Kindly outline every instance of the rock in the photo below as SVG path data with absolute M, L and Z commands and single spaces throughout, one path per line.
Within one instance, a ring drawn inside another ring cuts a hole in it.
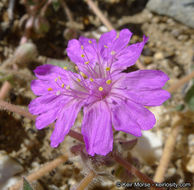
M 0 189 L 3 190 L 8 190 L 8 188 L 17 183 L 20 179 L 19 177 L 13 177 L 3 183 L 0 183 Z
M 153 56 L 154 53 L 150 48 L 146 47 L 148 48 L 144 48 L 142 52 L 142 55 L 147 56 Z
M 2 190 L 6 190 L 11 186 L 18 181 L 18 178 L 13 176 L 23 171 L 23 167 L 15 160 L 8 155 L 5 151 L 0 151 L 0 189 Z
M 138 138 L 138 142 L 135 147 L 134 147 L 132 151 L 137 158 L 145 162 L 146 163 L 150 164 L 154 164 L 154 163 L 158 162 L 162 154 L 162 139 L 161 135 L 150 131 L 143 131 L 142 134 L 143 134 L 141 138 Z
M 154 59 L 159 60 L 165 59 L 164 58 L 164 56 L 162 52 L 158 52 L 154 54 Z
M 180 0 L 182 1 L 174 0 L 149 0 L 149 2 L 147 4 L 147 8 L 152 11 L 159 14 L 169 16 L 173 18 L 178 21 L 179 21 L 188 26 L 194 28 L 194 2 L 190 0 Z
M 26 43 L 25 43 L 19 46 L 16 50 L 13 57 L 14 57 L 14 59 L 19 66 L 22 66 L 26 67 L 27 64 L 35 60 L 38 55 L 38 52 L 36 47 L 33 43 L 29 42 L 28 42 Z
M 23 167 L 15 160 L 8 155 L 5 151 L 0 151 L 0 186 L 2 182 L 3 183 L 8 179 L 16 174 L 21 172 L 23 171 Z
M 177 38 L 181 33 L 182 32 L 178 29 L 173 29 L 171 32 L 172 35 Z
M 183 41 L 185 41 L 189 39 L 190 38 L 186 35 L 179 35 L 178 38 L 178 40 Z

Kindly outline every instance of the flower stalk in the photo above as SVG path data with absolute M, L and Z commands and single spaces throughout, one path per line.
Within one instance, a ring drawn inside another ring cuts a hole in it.
M 0 101 L 0 107 L 1 109 L 5 109 L 5 110 L 13 112 L 25 117 L 30 119 L 35 120 L 36 116 L 35 116 L 31 114 L 27 111 L 19 107 L 20 106 L 13 105 L 5 101 L 1 100 Z
M 142 173 L 138 170 L 132 165 L 117 154 L 116 153 L 112 153 L 112 156 L 116 162 L 117 162 L 131 173 L 135 176 L 139 178 L 142 182 L 150 184 L 153 187 L 151 188 L 158 190 L 156 189 L 165 190 L 162 188 L 158 188 L 154 186 L 155 182 L 150 178 L 144 174 Z

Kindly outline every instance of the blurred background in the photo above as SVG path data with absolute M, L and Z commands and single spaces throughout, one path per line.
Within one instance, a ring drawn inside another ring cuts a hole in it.
M 70 70 L 76 72 L 75 66 L 68 58 L 65 51 L 69 40 L 81 36 L 99 39 L 101 34 L 108 31 L 113 27 L 117 30 L 127 28 L 134 33 L 130 43 L 140 42 L 144 34 L 150 38 L 144 48 L 138 64 L 126 70 L 126 73 L 140 69 L 156 69 L 164 71 L 170 78 L 165 87 L 169 89 L 183 78 L 193 72 L 194 68 L 194 0 L 97 0 L 93 2 L 102 13 L 103 17 L 96 16 L 94 8 L 89 0 L 5 0 L 0 0 L 0 99 L 19 106 L 26 109 L 31 100 L 35 97 L 30 88 L 30 84 L 34 77 L 33 70 L 39 65 L 47 63 L 57 65 L 62 67 L 66 66 Z M 78 142 L 69 137 L 56 149 L 52 149 L 49 144 L 52 130 L 47 128 L 37 131 L 32 120 L 1 109 L 0 114 L 0 189 L 5 190 L 20 179 L 37 169 L 43 164 L 54 159 L 64 153 L 68 153 L 69 160 L 43 177 L 33 182 L 35 189 L 39 190 L 68 190 L 76 187 L 87 172 L 87 166 L 83 165 L 81 158 L 70 153 L 70 148 Z M 176 142 L 172 149 L 173 153 L 165 175 L 165 182 L 183 183 L 187 182 L 192 183 L 194 179 L 194 82 L 191 76 L 184 85 L 174 86 L 171 99 L 161 106 L 149 108 L 155 115 L 157 120 L 156 126 L 152 130 L 146 131 L 134 146 L 128 149 L 121 146 L 117 147 L 121 152 L 123 156 L 145 174 L 153 178 L 164 148 L 165 143 L 174 126 L 173 119 L 179 116 L 179 130 L 176 135 Z M 99 167 L 99 174 L 87 188 L 94 190 L 114 190 L 119 188 L 115 186 L 116 181 L 131 182 L 139 181 L 117 164 Z M 115 133 L 115 138 L 131 139 L 131 135 L 121 133 Z M 80 131 L 82 112 L 75 123 L 74 129 Z M 102 22 L 102 17 L 107 19 L 110 26 Z M 193 189 L 191 187 L 180 189 Z

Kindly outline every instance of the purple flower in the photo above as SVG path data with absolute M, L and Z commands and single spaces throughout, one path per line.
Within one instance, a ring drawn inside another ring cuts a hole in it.
M 38 97 L 31 102 L 29 106 L 29 111 L 33 114 L 38 116 L 35 124 L 37 129 L 41 129 L 56 121 L 54 130 L 51 136 L 51 146 L 56 147 L 62 142 L 72 126 L 73 126 L 78 113 L 83 106 L 84 117 L 82 123 L 82 133 L 86 145 L 86 149 L 89 154 L 93 156 L 95 154 L 105 155 L 111 151 L 113 146 L 113 133 L 112 126 L 116 130 L 126 132 L 138 137 L 142 135 L 140 130 L 148 130 L 152 128 L 156 122 L 153 114 L 143 106 L 156 106 L 160 105 L 170 97 L 170 93 L 162 89 L 169 77 L 161 71 L 155 70 L 141 70 L 129 73 L 122 73 L 123 70 L 135 64 L 141 53 L 144 46 L 148 39 L 144 36 L 142 42 L 127 46 L 133 33 L 126 29 L 122 29 L 118 37 L 115 30 L 103 34 L 97 43 L 95 39 L 89 39 L 81 36 L 78 40 L 74 39 L 69 41 L 67 51 L 69 57 L 77 66 L 80 72 L 74 73 L 53 65 L 45 65 L 37 67 L 34 71 L 37 79 L 32 82 L 31 87 L 33 91 Z

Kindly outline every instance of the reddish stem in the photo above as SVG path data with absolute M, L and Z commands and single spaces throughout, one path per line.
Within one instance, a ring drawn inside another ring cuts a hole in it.
M 155 187 L 155 182 L 150 178 L 144 174 L 142 173 L 138 170 L 132 165 L 117 154 L 116 153 L 112 153 L 112 155 L 115 161 L 116 161 L 131 173 L 135 176 L 139 178 L 142 182 L 149 183 L 153 189 L 157 189 L 164 190 L 163 188 L 159 188 Z

